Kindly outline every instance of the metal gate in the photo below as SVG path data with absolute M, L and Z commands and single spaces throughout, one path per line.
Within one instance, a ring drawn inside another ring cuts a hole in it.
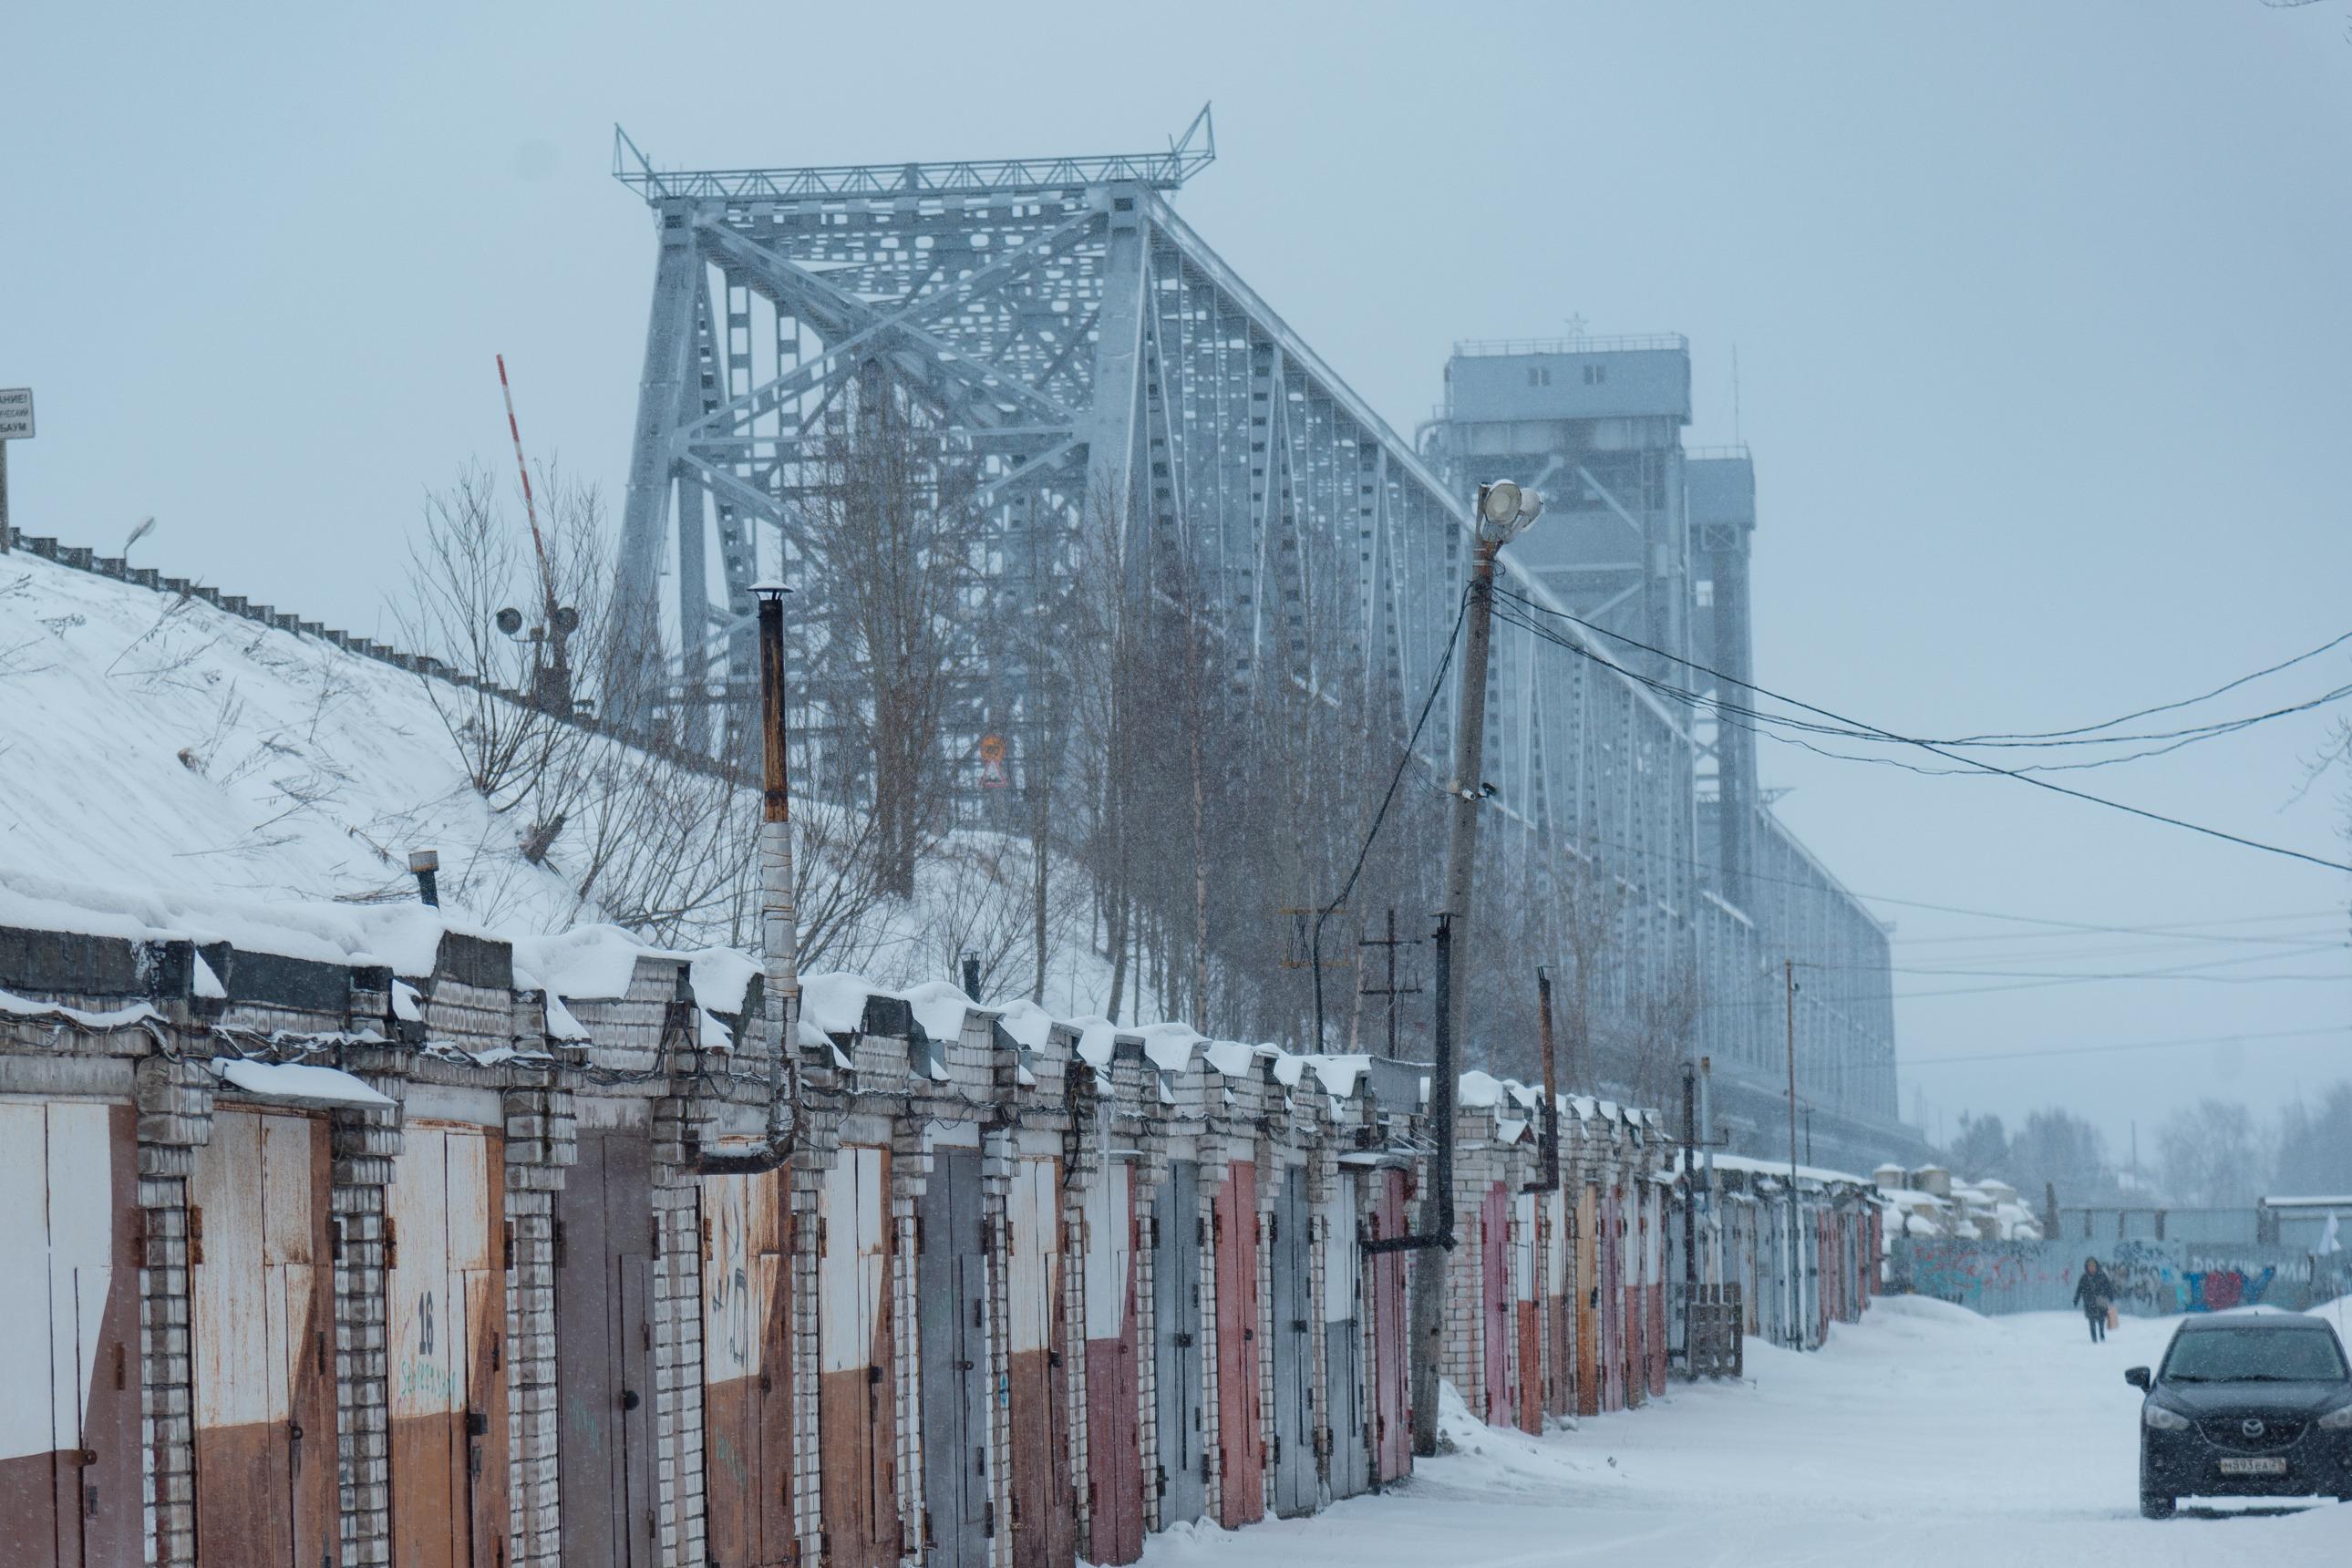
M 1222 1480 L 1220 1522 L 1231 1530 L 1264 1517 L 1264 1432 L 1256 1337 L 1258 1317 L 1256 1171 L 1253 1163 L 1236 1160 L 1230 1164 L 1213 1207 L 1212 1241 L 1216 1250 L 1217 1393 L 1220 1423 L 1218 1473 Z
M 1341 1171 L 1336 1178 L 1334 1196 L 1322 1222 L 1325 1413 L 1329 1493 L 1334 1500 L 1360 1494 L 1369 1489 L 1370 1473 L 1370 1436 L 1367 1431 L 1363 1349 L 1363 1315 L 1360 1243 L 1356 1228 L 1363 1181 L 1354 1171 Z
M 1172 1162 L 1152 1223 L 1156 1437 L 1158 1459 L 1154 1486 L 1160 1500 L 1159 1527 L 1200 1519 L 1205 1509 L 1204 1401 L 1202 1393 L 1201 1263 L 1202 1243 L 1197 1165 L 1191 1162 Z
M 1603 1397 L 1603 1334 L 1600 1307 L 1602 1296 L 1601 1208 L 1597 1189 L 1589 1184 L 1578 1187 L 1575 1228 L 1576 1286 L 1573 1305 L 1577 1321 L 1574 1334 L 1576 1360 L 1575 1412 L 1580 1417 L 1600 1414 Z
M 1650 1396 L 1663 1396 L 1667 1387 L 1668 1362 L 1664 1282 L 1666 1265 L 1664 1186 L 1654 1181 L 1645 1182 L 1643 1190 L 1645 1251 L 1643 1292 L 1646 1385 Z
M 189 1184 L 197 1557 L 206 1563 L 326 1563 L 333 1546 L 336 1470 L 328 1141 L 323 1122 L 308 1116 L 223 1110 L 215 1114 L 209 1144 L 196 1152 Z
M 709 1560 L 727 1568 L 782 1568 L 796 1552 L 791 1505 L 792 1471 L 791 1275 L 787 1240 L 789 1172 L 780 1170 L 763 1173 L 705 1177 L 700 1183 L 704 1370 L 704 1460 L 707 1548 Z
M 1294 1517 L 1314 1512 L 1319 1498 L 1316 1464 L 1313 1332 L 1311 1292 L 1312 1237 L 1304 1167 L 1289 1169 L 1276 1198 L 1268 1238 L 1272 1350 L 1274 1437 L 1270 1505 L 1278 1516 Z
M 821 1180 L 818 1310 L 820 1485 L 822 1518 L 831 1568 L 892 1568 L 902 1552 L 894 1472 L 896 1418 L 889 1288 L 890 1244 L 887 1152 L 880 1148 L 844 1144 Z
M 1015 1168 L 1008 1201 L 1009 1415 L 1012 1437 L 1013 1563 L 1015 1568 L 1069 1568 L 1075 1561 L 1075 1524 L 1067 1377 L 1062 1369 L 1067 1351 L 1066 1314 L 1062 1282 L 1063 1257 L 1059 1161 L 1050 1158 L 1027 1158 Z
M 135 1113 L 126 1105 L 0 1100 L 0 1518 L 7 1523 L 0 1560 L 62 1568 L 100 1568 L 140 1560 L 142 1518 L 137 1274 L 132 1224 L 136 1212 Z
M 1544 1407 L 1549 1415 L 1564 1417 L 1573 1413 L 1574 1387 L 1574 1272 L 1570 1264 L 1575 1237 L 1569 1222 L 1569 1207 L 1565 1189 L 1557 1186 L 1540 1196 L 1547 1215 L 1543 1255 L 1543 1308 L 1549 1342 Z
M 1516 1374 L 1513 1380 L 1513 1407 L 1519 1428 L 1531 1434 L 1541 1434 L 1544 1416 L 1542 1370 L 1544 1332 L 1537 1269 L 1538 1213 L 1536 1194 L 1522 1192 L 1513 1197 L 1510 1243 L 1513 1309 L 1516 1329 Z
M 988 1393 L 987 1255 L 981 1156 L 976 1149 L 936 1149 L 919 1215 L 919 1352 L 923 1419 L 924 1545 L 928 1568 L 987 1568 L 991 1489 Z
M 560 1511 L 566 1563 L 650 1564 L 658 1544 L 654 1468 L 653 1223 L 648 1143 L 644 1130 L 583 1130 L 558 1205 L 556 1295 L 558 1379 L 562 1412 L 559 1455 Z
M 1624 1206 L 1622 1194 L 1613 1189 L 1602 1192 L 1599 1203 L 1600 1278 L 1599 1324 L 1601 1339 L 1601 1409 L 1607 1413 L 1626 1408 L 1624 1289 L 1622 1275 L 1624 1242 Z
M 1129 1564 L 1141 1556 L 1143 1527 L 1135 1287 L 1135 1215 L 1129 1163 L 1116 1159 L 1108 1163 L 1086 1196 L 1086 1355 L 1087 1428 L 1088 1561 L 1099 1564 Z
M 1402 1478 L 1410 1470 L 1412 1449 L 1408 1366 L 1409 1342 L 1406 1253 L 1389 1252 L 1372 1256 L 1367 1282 L 1371 1331 L 1374 1479 L 1381 1485 Z M 1404 1172 L 1388 1169 L 1379 1174 L 1380 1188 L 1370 1229 L 1374 1239 L 1408 1235 Z
M 503 1138 L 478 1127 L 417 1122 L 408 1125 L 395 1178 L 384 1190 L 392 1560 L 404 1568 L 499 1568 L 509 1522 L 507 1380 L 503 1372 L 507 1306 L 504 1268 Z
M 1481 1201 L 1477 1246 L 1477 1286 L 1482 1326 L 1481 1345 L 1485 1420 L 1490 1425 L 1509 1426 L 1515 1421 L 1508 1363 L 1513 1335 L 1509 1221 L 1510 1197 L 1502 1183 L 1492 1184 Z

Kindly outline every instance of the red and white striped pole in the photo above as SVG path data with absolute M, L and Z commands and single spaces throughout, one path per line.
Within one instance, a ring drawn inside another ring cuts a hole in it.
M 541 531 L 536 519 L 535 501 L 513 406 L 511 392 L 502 353 L 496 357 L 511 439 L 515 448 L 527 513 L 542 584 L 544 626 L 550 643 L 552 665 L 568 684 L 568 652 L 564 631 L 560 623 L 556 589 Z

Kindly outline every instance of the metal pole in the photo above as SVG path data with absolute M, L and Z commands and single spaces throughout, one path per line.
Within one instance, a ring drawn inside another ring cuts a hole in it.
M 6 456 L 9 441 L 0 438 L 0 554 L 8 553 L 10 547 L 10 528 L 8 520 Z
M 1454 1090 L 1454 1047 L 1458 1032 L 1467 1033 L 1467 985 L 1457 994 L 1450 981 L 1452 942 L 1468 934 L 1483 771 L 1485 708 L 1492 634 L 1493 578 L 1496 556 L 1509 532 L 1481 524 L 1468 589 L 1466 636 L 1458 691 L 1454 758 L 1448 784 L 1450 823 L 1438 942 L 1440 986 L 1436 999 L 1437 1048 L 1430 1098 L 1439 1149 L 1433 1166 L 1438 1173 L 1423 1198 L 1421 1228 L 1424 1234 L 1445 1233 L 1445 1242 L 1420 1257 L 1413 1277 L 1412 1341 L 1418 1352 L 1412 1373 L 1414 1452 L 1426 1458 L 1436 1454 L 1440 1369 L 1453 1203 L 1451 1171 Z
M 1793 960 L 1784 960 L 1784 987 L 1787 1053 L 1789 1157 L 1790 1162 L 1789 1259 L 1790 1281 L 1790 1343 L 1801 1349 L 1802 1339 L 1799 1322 L 1801 1313 L 1801 1271 L 1798 1259 L 1799 1207 L 1796 1079 L 1793 1013 Z
M 1539 1029 L 1543 1092 L 1541 1131 L 1544 1153 L 1540 1179 L 1528 1186 L 1528 1191 L 1558 1191 L 1561 1182 L 1559 1146 L 1559 1132 L 1555 1046 L 1550 981 L 1546 968 L 1538 965 L 1537 972 L 1539 1005 Z
M 1691 1317 L 1697 1284 L 1697 1257 L 1696 1242 L 1696 1146 L 1699 1135 L 1696 1100 L 1696 1069 L 1687 1059 L 1682 1066 L 1684 1131 L 1683 1180 L 1685 1290 L 1683 1318 L 1685 1375 L 1696 1375 L 1691 1336 Z

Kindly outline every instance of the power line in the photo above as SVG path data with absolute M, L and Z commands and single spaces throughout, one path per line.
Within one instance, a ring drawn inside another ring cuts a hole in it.
M 2215 927 L 2327 918 L 2344 919 L 2347 911 L 2341 908 L 2146 926 L 2109 926 L 2083 922 L 2041 921 L 2032 917 L 1955 910 L 1945 912 L 1975 914 L 1982 917 L 2063 926 L 2062 930 L 2019 932 L 2011 931 L 1979 932 L 1940 936 L 1891 937 L 1895 946 L 2035 940 L 2080 940 L 2080 934 L 2142 935 L 2157 940 L 2190 940 L 2264 943 L 2295 940 L 2289 937 L 2255 935 L 2224 936 L 2201 934 Z M 1856 895 L 1882 901 L 1894 901 L 1873 895 Z
M 2267 843 L 2081 791 L 2014 769 L 2001 767 L 1957 753 L 1935 743 L 1877 729 L 1875 737 L 1890 742 L 1909 745 L 1943 759 L 1988 774 L 2010 778 L 2042 790 L 2244 847 L 2305 862 L 2333 870 L 2352 873 L 2352 867 L 2298 850 Z M 1869 728 L 1835 712 L 1757 686 L 1596 626 L 1566 613 L 1534 605 L 1538 609 L 1712 678 L 1846 725 Z M 1604 664 L 1646 685 L 1692 701 L 1708 700 L 1700 695 L 1629 671 L 1571 639 L 1556 636 L 1523 618 L 1512 623 L 1586 659 Z
M 1998 734 L 1963 738 L 1956 743 L 1985 743 L 2022 739 L 2047 740 L 2068 735 L 2083 735 L 2164 712 L 2195 705 L 2330 651 L 2352 639 L 2352 632 L 2347 632 L 2306 652 L 2239 678 L 2201 695 L 2134 711 L 2099 724 L 2028 735 Z
M 2242 1045 L 2352 1033 L 2352 1026 L 2336 1026 L 2315 1028 L 2273 1031 L 2252 1034 L 2182 1037 L 2170 1039 L 1999 1052 L 1898 1058 L 1897 1065 L 1905 1069 L 1931 1065 L 1983 1062 L 2123 1052 L 2208 1045 Z
M 1431 684 L 1381 804 L 1365 834 L 1350 872 L 1336 897 L 1318 911 L 1313 928 L 1310 954 L 1314 980 L 1316 1049 L 1322 1049 L 1324 1024 L 1321 986 L 1320 938 L 1328 918 L 1346 902 L 1360 877 L 1385 818 L 1391 807 L 1405 773 L 1416 756 L 1416 745 L 1442 689 L 1461 636 L 1471 597 L 1466 589 Z
M 2127 973 L 2086 973 L 2074 971 L 1986 969 L 1890 965 L 1889 972 L 1934 977 L 2041 978 L 2094 979 L 2133 978 L 2249 963 L 2273 962 L 2352 947 L 2352 942 L 2334 941 L 2311 942 L 2280 952 L 2263 952 Z M 2098 954 L 2060 955 L 2056 958 L 2091 958 Z

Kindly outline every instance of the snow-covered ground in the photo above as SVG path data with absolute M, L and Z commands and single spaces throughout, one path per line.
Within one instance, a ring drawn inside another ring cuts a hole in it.
M 1837 1327 L 1827 1349 L 1807 1355 L 1748 1342 L 1747 1385 L 1676 1387 L 1663 1403 L 1538 1439 L 1475 1425 L 1452 1403 L 1447 1426 L 1462 1451 L 1424 1464 L 1407 1488 L 1344 1504 L 1313 1520 L 1274 1522 L 1237 1533 L 1194 1528 L 1151 1539 L 1144 1568 L 1532 1568 L 1588 1563 L 1622 1568 L 1802 1564 L 1904 1568 L 1917 1564 L 2149 1568 L 2241 1561 L 2274 1568 L 2352 1562 L 2352 1506 L 2326 1505 L 2288 1517 L 2183 1517 L 2155 1523 L 2137 1517 L 2135 1425 L 2139 1400 L 2122 1370 L 2155 1360 L 2174 1321 L 2129 1320 L 2102 1346 L 2089 1343 L 2079 1315 L 2052 1312 L 1988 1320 L 1939 1302 L 1897 1297 L 1874 1302 L 1864 1324 Z

